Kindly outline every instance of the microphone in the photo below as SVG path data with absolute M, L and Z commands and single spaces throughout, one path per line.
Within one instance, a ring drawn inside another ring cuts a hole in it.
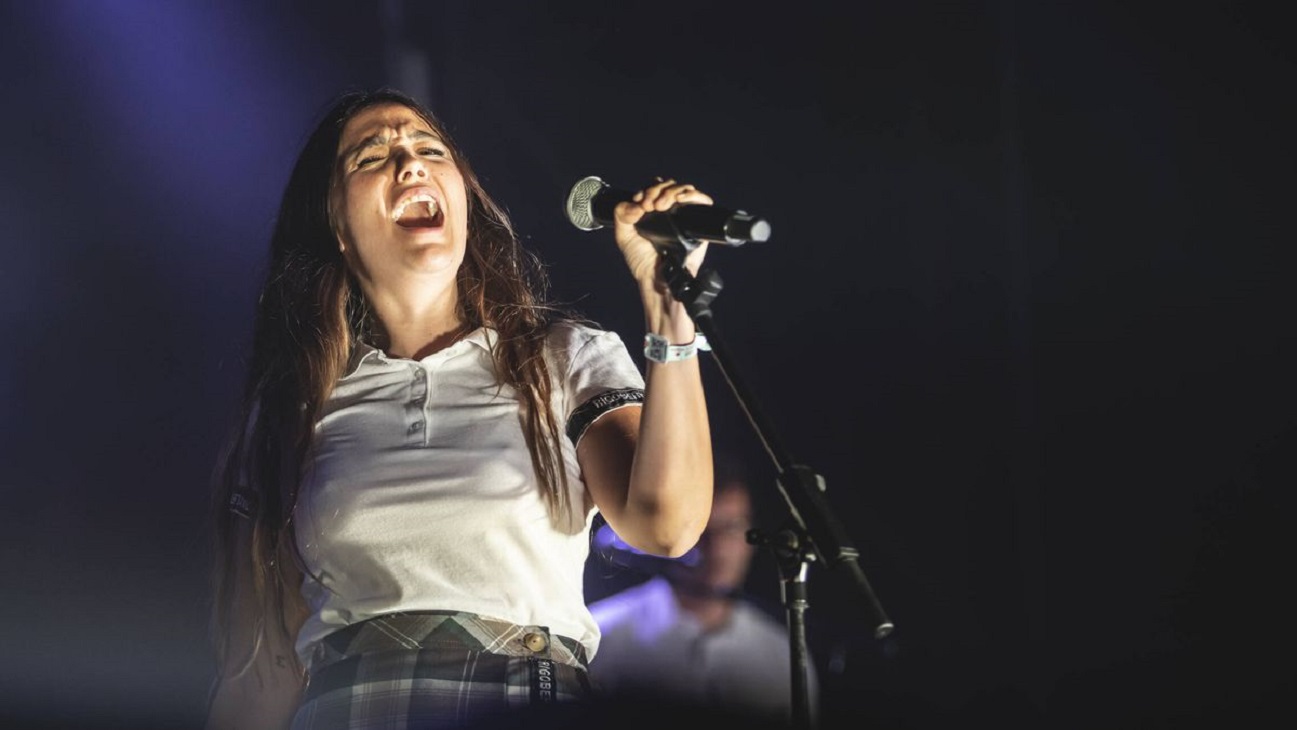
M 681 245 L 689 252 L 702 242 L 739 246 L 747 242 L 768 240 L 772 228 L 766 221 L 741 210 L 729 210 L 715 206 L 699 204 L 679 204 L 667 211 L 646 213 L 636 225 L 637 231 L 660 248 Z M 619 202 L 631 200 L 633 193 L 611 187 L 597 176 L 589 176 L 577 182 L 567 196 L 565 211 L 570 223 L 582 230 L 595 230 L 614 223 L 614 208 Z

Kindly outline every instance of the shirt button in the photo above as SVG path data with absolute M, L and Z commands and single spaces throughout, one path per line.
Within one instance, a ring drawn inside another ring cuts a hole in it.
M 539 653 L 545 650 L 548 646 L 548 641 L 546 636 L 540 633 L 532 632 L 528 632 L 522 639 L 524 646 L 532 652 Z

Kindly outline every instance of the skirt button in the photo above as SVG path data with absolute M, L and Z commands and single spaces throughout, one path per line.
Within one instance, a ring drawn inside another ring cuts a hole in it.
M 523 636 L 522 642 L 526 648 L 533 652 L 538 653 L 543 652 L 548 646 L 548 641 L 545 635 L 537 632 L 529 632 Z

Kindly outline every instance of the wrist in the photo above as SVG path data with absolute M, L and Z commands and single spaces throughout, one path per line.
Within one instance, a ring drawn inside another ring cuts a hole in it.
M 694 337 L 696 328 L 685 305 L 672 297 L 655 294 L 644 298 L 644 331 L 657 334 L 669 340 L 671 344 L 686 343 Z
M 660 363 L 666 363 L 690 359 L 696 356 L 699 349 L 709 350 L 705 337 L 696 333 L 694 337 L 690 342 L 674 346 L 667 338 L 652 332 L 645 334 L 644 345 L 644 354 L 649 361 Z

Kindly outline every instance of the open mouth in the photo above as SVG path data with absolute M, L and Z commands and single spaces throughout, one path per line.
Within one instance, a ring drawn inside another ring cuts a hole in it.
M 430 195 L 420 193 L 401 201 L 393 212 L 392 219 L 398 226 L 408 229 L 427 228 L 436 228 L 442 225 L 444 217 L 437 200 Z

